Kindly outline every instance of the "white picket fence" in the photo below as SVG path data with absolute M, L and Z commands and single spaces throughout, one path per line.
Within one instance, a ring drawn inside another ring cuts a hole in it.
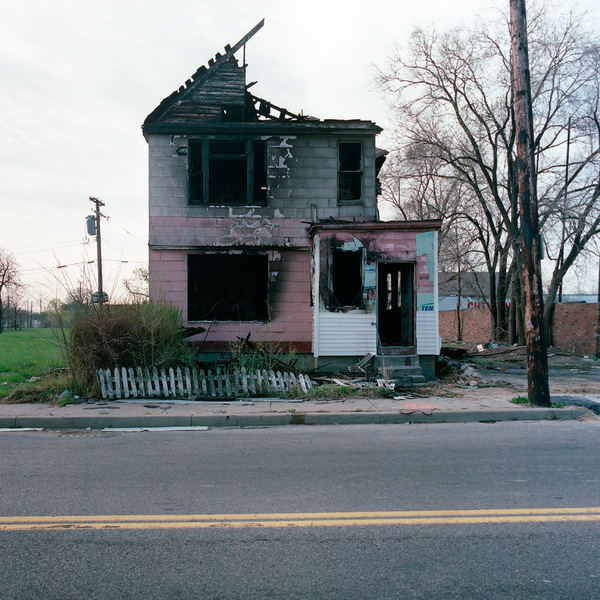
M 180 367 L 165 369 L 143 369 L 139 367 L 135 369 L 129 368 L 101 369 L 97 371 L 97 378 L 102 397 L 106 399 L 139 398 L 175 398 L 186 399 L 216 397 L 236 397 L 285 394 L 302 392 L 307 393 L 314 384 L 307 375 L 260 370 L 247 372 L 245 368 L 230 371 L 217 367 L 214 372 Z

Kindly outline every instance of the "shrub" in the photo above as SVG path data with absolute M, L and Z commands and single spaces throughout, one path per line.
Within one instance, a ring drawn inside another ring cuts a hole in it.
M 297 365 L 298 359 L 295 349 L 293 347 L 287 348 L 284 343 L 276 342 L 250 342 L 249 338 L 242 338 L 237 342 L 229 344 L 229 350 L 231 357 L 231 366 L 239 368 L 244 367 L 249 371 L 262 370 L 278 370 L 297 373 L 299 372 Z
M 76 386 L 92 387 L 96 391 L 96 371 L 101 368 L 130 367 L 166 367 L 192 359 L 192 353 L 185 341 L 180 310 L 169 305 L 158 303 L 143 304 L 91 306 L 81 305 L 74 318 L 69 333 L 63 327 L 59 337 Z

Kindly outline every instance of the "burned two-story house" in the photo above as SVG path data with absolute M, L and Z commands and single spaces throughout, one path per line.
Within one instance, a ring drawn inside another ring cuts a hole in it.
M 253 94 L 252 84 L 246 82 L 246 67 L 237 56 L 251 37 L 264 25 L 262 21 L 233 47 L 228 45 L 165 100 L 146 118 L 142 129 L 149 146 L 149 269 L 152 295 L 181 308 L 186 327 L 205 329 L 192 339 L 208 359 L 222 356 L 239 337 L 294 349 L 308 367 L 345 368 L 371 353 L 388 378 L 420 365 L 426 374 L 431 374 L 439 348 L 437 300 L 437 239 L 440 222 L 385 221 L 377 217 L 377 175 L 386 155 L 374 143 L 382 128 L 366 120 L 324 120 L 293 113 Z

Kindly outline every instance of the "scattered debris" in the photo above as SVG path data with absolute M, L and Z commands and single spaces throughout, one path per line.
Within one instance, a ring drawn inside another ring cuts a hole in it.
M 350 373 L 357 373 L 366 374 L 372 360 L 376 355 L 374 352 L 369 352 L 356 364 L 347 368 Z
M 396 384 L 394 381 L 383 379 L 378 379 L 376 380 L 378 387 L 382 387 L 393 391 L 395 388 Z

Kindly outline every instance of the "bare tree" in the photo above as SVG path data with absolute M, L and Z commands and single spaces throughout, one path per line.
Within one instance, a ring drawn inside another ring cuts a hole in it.
M 395 49 L 388 66 L 379 72 L 378 83 L 389 95 L 397 121 L 397 159 L 389 161 L 387 175 L 397 189 L 391 197 L 389 184 L 383 187 L 384 195 L 408 213 L 407 204 L 435 205 L 443 219 L 459 213 L 470 216 L 473 230 L 481 240 L 480 249 L 490 273 L 490 307 L 495 324 L 495 340 L 504 338 L 508 329 L 505 306 L 510 282 L 521 259 L 521 222 L 518 209 L 516 135 L 511 84 L 510 38 L 507 16 L 445 33 L 416 29 L 406 50 Z M 598 42 L 585 28 L 582 16 L 562 16 L 557 8 L 546 4 L 529 12 L 529 49 L 533 107 L 534 147 L 541 226 L 555 267 L 549 289 L 555 290 L 590 239 L 599 232 L 598 174 L 600 170 L 597 119 L 600 54 Z M 572 123 L 570 173 L 565 180 L 567 136 L 569 117 Z M 439 188 L 452 189 L 450 182 L 457 182 L 453 202 L 440 202 Z M 565 223 L 564 236 L 556 233 Z M 394 173 L 406 161 L 409 165 Z M 517 288 L 515 298 L 521 298 Z
M 3 299 L 8 291 L 12 288 L 16 288 L 19 284 L 19 276 L 18 267 L 13 255 L 7 251 L 0 248 L 0 333 L 3 333 L 3 328 L 4 318 Z
M 147 302 L 149 298 L 149 272 L 147 267 L 138 267 L 133 270 L 132 276 L 123 280 L 123 284 L 131 300 L 136 303 L 141 302 Z

